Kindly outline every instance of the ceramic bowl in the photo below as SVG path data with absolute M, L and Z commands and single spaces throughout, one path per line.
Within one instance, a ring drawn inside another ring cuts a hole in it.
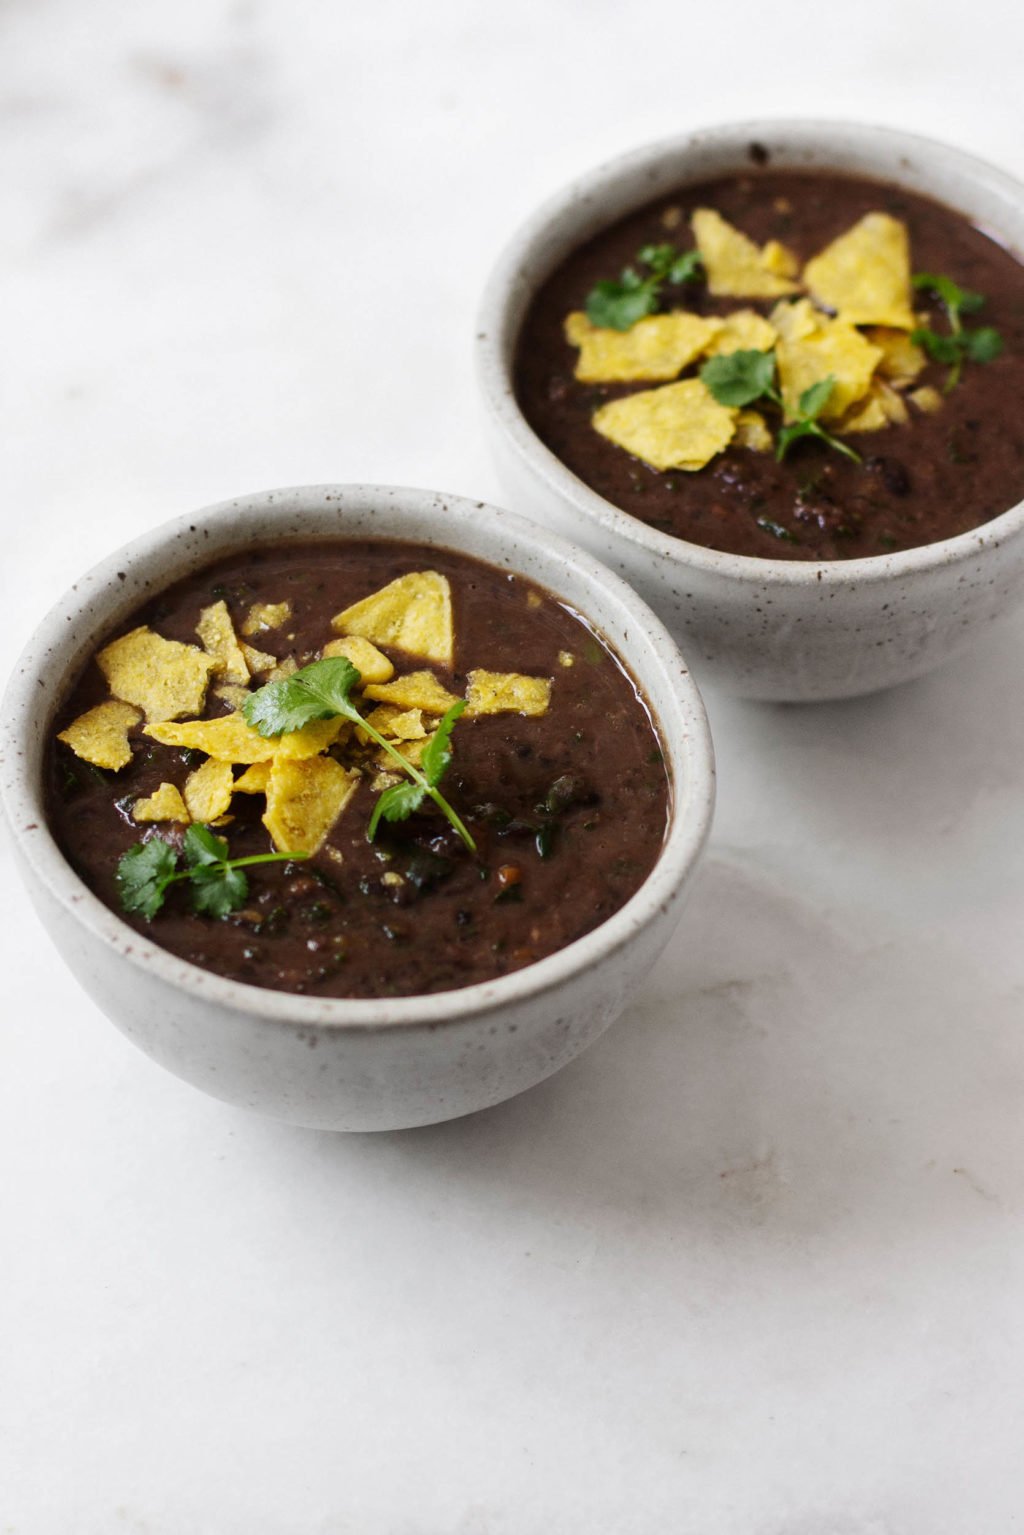
M 512 384 L 513 355 L 520 326 L 532 297 L 549 274 L 579 245 L 627 213 L 688 183 L 735 173 L 751 174 L 765 158 L 772 169 L 831 171 L 875 178 L 919 192 L 958 210 L 1021 258 L 1024 254 L 1024 186 L 1005 173 L 948 146 L 902 132 L 860 125 L 805 121 L 745 123 L 697 132 L 646 147 L 587 174 L 546 203 L 517 234 L 502 256 L 487 286 L 477 328 L 477 361 L 489 436 L 508 499 L 558 532 L 577 541 L 622 575 L 658 613 L 683 647 L 699 679 L 746 697 L 783 700 L 833 699 L 871 691 L 923 674 L 958 651 L 1014 606 L 1024 591 L 1024 502 L 971 532 L 913 550 L 846 561 L 795 562 L 720 553 L 662 533 L 620 510 L 583 483 L 540 442 L 518 408 Z
M 40 625 L 14 671 L 4 702 L 0 749 L 3 796 L 19 864 L 34 904 L 67 964 L 96 1003 L 139 1047 L 173 1072 L 217 1097 L 300 1125 L 343 1130 L 391 1129 L 440 1121 L 497 1103 L 549 1076 L 600 1035 L 622 1011 L 677 925 L 684 897 L 709 829 L 715 792 L 712 751 L 701 698 L 674 641 L 628 586 L 583 552 L 490 505 L 432 493 L 371 486 L 326 486 L 247 496 L 167 524 L 131 543 L 83 577 Z M 314 999 L 235 983 L 184 962 L 135 932 L 93 896 L 67 863 L 48 831 L 42 795 L 42 759 L 54 715 L 72 679 L 107 635 L 156 591 L 223 555 L 253 543 L 335 536 L 396 538 L 449 546 L 535 580 L 587 618 L 627 663 L 656 713 L 674 785 L 670 824 L 661 856 L 648 880 L 625 906 L 592 933 L 538 963 L 489 983 L 422 997 L 375 1000 Z

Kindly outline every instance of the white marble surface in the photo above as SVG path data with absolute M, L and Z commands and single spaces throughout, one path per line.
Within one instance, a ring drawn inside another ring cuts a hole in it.
M 75 989 L 22 902 L 5 846 L 0 878 L 5 1003 L 0 1045 L 0 1530 L 7 1535 L 604 1535 L 1002 1535 L 1022 1527 L 1024 1370 L 1024 802 L 1024 616 L 940 676 L 867 702 L 800 710 L 708 699 L 722 769 L 718 827 L 683 930 L 630 1015 L 588 1055 L 531 1095 L 475 1119 L 402 1136 L 334 1138 L 285 1129 L 202 1098 L 137 1055 Z M 83 567 L 140 528 L 243 489 L 324 479 L 384 479 L 499 497 L 478 437 L 468 350 L 476 295 L 498 242 L 541 195 L 605 154 L 676 128 L 764 111 L 850 114 L 933 132 L 1024 172 L 1018 119 L 1023 13 L 1011 4 L 870 0 L 848 7 L 577 3 L 341 5 L 218 0 L 8 0 L 0 9 L 0 302 L 4 555 L 0 564 L 3 670 L 43 609 Z

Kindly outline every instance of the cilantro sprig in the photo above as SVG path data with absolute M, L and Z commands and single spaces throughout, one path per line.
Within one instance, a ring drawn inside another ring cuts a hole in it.
M 268 738 L 299 729 L 316 720 L 339 716 L 362 728 L 391 758 L 411 782 L 386 789 L 375 807 L 366 835 L 372 842 L 381 819 L 389 821 L 404 820 L 428 798 L 436 804 L 472 854 L 476 852 L 475 841 L 457 813 L 439 791 L 438 785 L 451 760 L 450 740 L 452 728 L 466 706 L 461 699 L 444 716 L 423 755 L 422 772 L 365 719 L 349 695 L 362 678 L 359 670 L 345 657 L 333 657 L 310 663 L 285 679 L 265 685 L 247 698 L 242 711 L 248 724 L 260 734 Z
M 965 360 L 980 363 L 989 363 L 1003 351 L 1002 337 L 994 327 L 986 326 L 969 329 L 963 325 L 962 316 L 976 313 L 984 307 L 985 297 L 974 291 L 963 288 L 952 279 L 942 274 L 922 272 L 913 275 L 912 282 L 915 289 L 931 292 L 939 299 L 945 309 L 950 328 L 948 334 L 942 334 L 927 326 L 920 326 L 912 331 L 910 340 L 923 348 L 931 359 L 949 366 L 943 392 L 950 393 L 959 382 Z
M 784 405 L 776 380 L 774 355 L 771 351 L 740 350 L 709 359 L 700 370 L 700 378 L 718 403 L 733 408 L 741 408 L 765 399 L 782 410 Z M 780 427 L 776 441 L 776 460 L 782 462 L 795 442 L 812 436 L 858 464 L 862 460 L 858 453 L 822 427 L 818 418 L 831 396 L 835 385 L 835 376 L 829 375 L 803 391 L 799 398 L 797 419 Z
M 695 280 L 703 269 L 703 260 L 698 250 L 679 252 L 671 243 L 647 244 L 636 255 L 636 263 L 648 269 L 643 275 L 632 266 L 624 268 L 618 280 L 602 280 L 596 283 L 585 301 L 586 315 L 593 325 L 627 332 L 638 320 L 656 311 L 664 284 L 679 285 Z
M 278 861 L 304 859 L 309 855 L 301 851 L 255 855 L 231 860 L 226 840 L 218 836 L 205 824 L 193 823 L 186 832 L 181 852 L 166 839 L 157 836 L 135 845 L 123 854 L 117 866 L 116 880 L 123 909 L 151 921 L 163 906 L 168 888 L 176 882 L 189 881 L 192 906 L 198 913 L 221 918 L 244 905 L 248 895 L 248 879 L 243 871 L 246 867 Z M 178 867 L 183 853 L 186 867 Z

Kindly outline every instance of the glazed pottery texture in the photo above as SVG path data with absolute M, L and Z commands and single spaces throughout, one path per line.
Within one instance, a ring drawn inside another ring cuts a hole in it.
M 756 157 L 778 170 L 832 170 L 893 183 L 931 197 L 961 212 L 1021 259 L 1024 254 L 1024 186 L 1006 174 L 956 150 L 910 134 L 860 125 L 817 122 L 755 122 L 706 130 L 645 148 L 586 175 L 547 203 L 515 236 L 487 286 L 477 329 L 477 358 L 490 441 L 509 500 L 566 537 L 574 538 L 625 578 L 658 613 L 683 647 L 701 680 L 751 698 L 800 701 L 833 699 L 865 693 L 919 676 L 958 652 L 1019 601 L 1024 590 L 1024 503 L 966 534 L 908 551 L 847 561 L 794 562 L 724 554 L 666 535 L 619 510 L 579 480 L 535 436 L 516 404 L 512 383 L 513 354 L 523 315 L 540 284 L 580 244 L 627 213 L 686 184 L 751 171 Z
M 47 617 L 25 650 L 7 689 L 0 740 L 3 796 L 22 873 L 36 908 L 60 952 L 87 992 L 129 1038 L 168 1069 L 216 1097 L 301 1125 L 344 1130 L 391 1129 L 440 1121 L 498 1103 L 557 1071 L 614 1022 L 677 926 L 687 888 L 708 834 L 715 796 L 712 752 L 700 696 L 672 639 L 633 592 L 586 554 L 497 508 L 429 492 L 369 486 L 324 486 L 247 496 L 171 523 L 135 541 L 85 575 Z M 155 592 L 222 555 L 259 542 L 333 536 L 393 538 L 453 547 L 545 586 L 590 621 L 630 667 L 657 716 L 674 790 L 667 841 L 652 875 L 626 905 L 594 932 L 538 963 L 489 983 L 429 996 L 378 1000 L 317 999 L 250 987 L 193 967 L 141 937 L 96 899 L 67 864 L 46 827 L 40 772 L 52 718 L 70 679 L 95 652 L 98 642 Z

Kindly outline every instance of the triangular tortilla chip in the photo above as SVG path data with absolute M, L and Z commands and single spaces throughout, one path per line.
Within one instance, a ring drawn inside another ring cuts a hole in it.
M 736 412 L 719 404 L 699 379 L 689 379 L 652 390 L 638 392 L 610 402 L 599 409 L 592 418 L 593 425 L 600 434 L 658 470 L 679 469 L 692 471 L 700 469 L 727 446 L 734 433 Z
M 332 620 L 332 627 L 340 633 L 358 635 L 376 644 L 392 647 L 450 667 L 453 656 L 453 625 L 450 587 L 447 578 L 434 570 L 407 573 L 336 615 Z
M 671 380 L 708 347 L 721 328 L 721 322 L 682 311 L 643 317 L 626 331 L 593 326 L 584 313 L 573 313 L 567 319 L 565 328 L 568 340 L 581 349 L 574 373 L 578 381 L 589 383 Z
M 273 763 L 267 788 L 267 807 L 263 821 L 279 851 L 316 853 L 355 791 L 360 775 L 356 772 L 347 770 L 331 757 L 319 756 L 300 761 L 277 758 Z
M 837 317 L 852 325 L 878 324 L 911 331 L 916 324 L 912 303 L 909 239 L 905 224 L 882 212 L 870 212 L 808 262 L 803 272 L 805 284 L 818 302 L 835 311 Z
M 795 260 L 776 240 L 761 248 L 712 209 L 697 209 L 691 217 L 691 226 L 695 242 L 703 259 L 708 289 L 712 295 L 723 297 L 773 297 L 798 291 L 798 284 L 791 280 L 795 270 Z

